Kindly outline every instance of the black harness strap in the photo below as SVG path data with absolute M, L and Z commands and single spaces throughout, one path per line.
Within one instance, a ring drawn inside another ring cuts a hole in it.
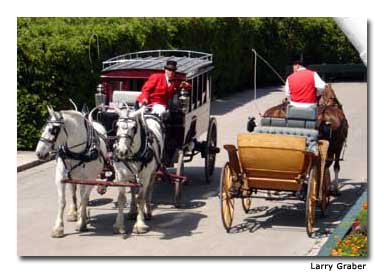
M 152 161 L 154 157 L 158 165 L 157 170 L 159 167 L 161 162 L 159 158 L 155 154 L 153 142 L 156 141 L 158 148 L 158 152 L 160 156 L 161 153 L 160 148 L 160 144 L 158 140 L 152 131 L 148 129 L 145 121 L 146 119 L 150 118 L 156 120 L 160 124 L 163 130 L 161 119 L 159 117 L 152 115 L 144 115 L 145 120 L 143 120 L 143 123 L 140 118 L 140 126 L 141 140 L 140 138 L 141 144 L 139 150 L 134 154 L 127 157 L 126 160 L 122 160 L 126 167 L 133 173 L 134 173 L 128 162 L 134 162 L 132 163 L 140 164 L 139 171 L 140 172 L 146 167 L 148 163 Z M 122 135 L 118 137 L 124 137 L 132 139 L 133 138 L 127 135 Z M 120 161 L 116 157 L 115 158 L 116 161 Z
M 68 173 L 68 178 L 71 178 L 70 173 L 75 169 L 84 164 L 96 160 L 100 155 L 105 165 L 107 161 L 100 151 L 100 141 L 99 136 L 100 136 L 87 119 L 84 119 L 84 125 L 86 129 L 86 133 L 87 137 L 86 141 L 76 145 L 70 147 L 66 144 L 60 146 L 58 152 L 57 156 L 61 158 L 63 162 L 64 166 Z M 84 150 L 80 152 L 74 152 L 69 149 L 85 144 L 86 144 Z M 67 159 L 73 160 L 80 161 L 69 169 L 65 160 Z M 64 126 L 63 129 L 68 138 L 68 133 Z

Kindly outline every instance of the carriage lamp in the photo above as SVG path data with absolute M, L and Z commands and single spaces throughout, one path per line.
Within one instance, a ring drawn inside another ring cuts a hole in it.
M 95 106 L 103 105 L 105 102 L 106 96 L 104 90 L 104 88 L 102 84 L 99 84 L 97 87 L 97 92 L 95 94 Z
M 187 113 L 189 108 L 190 100 L 190 96 L 189 92 L 183 89 L 182 89 L 178 98 L 179 102 L 180 110 L 185 113 Z

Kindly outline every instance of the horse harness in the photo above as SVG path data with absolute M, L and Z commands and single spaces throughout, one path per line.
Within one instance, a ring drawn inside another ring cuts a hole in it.
M 129 155 L 123 160 L 118 159 L 116 155 L 114 157 L 114 161 L 118 162 L 121 161 L 132 173 L 136 173 L 131 169 L 130 163 L 135 163 L 140 165 L 138 172 L 141 172 L 154 157 L 159 168 L 161 161 L 158 155 L 161 155 L 161 146 L 158 140 L 153 132 L 149 130 L 145 123 L 140 125 L 141 144 L 139 149 L 136 153 Z M 151 114 L 144 115 L 146 119 L 152 119 L 156 121 L 160 124 L 163 129 L 163 125 L 164 126 L 161 120 L 158 116 Z M 131 144 L 133 142 L 133 138 L 137 132 L 137 126 L 135 129 L 133 136 L 126 134 L 122 134 L 116 137 L 119 138 L 126 138 L 131 140 Z M 126 122 L 130 120 L 135 122 L 134 118 L 125 117 L 127 118 L 121 118 L 119 119 Z M 154 150 L 154 144 L 155 140 L 158 148 L 158 154 Z M 138 178 L 136 175 L 136 179 L 138 182 Z
M 87 138 L 84 142 L 74 145 L 70 147 L 66 144 L 59 146 L 56 155 L 56 159 L 61 158 L 63 162 L 65 170 L 69 179 L 71 178 L 70 173 L 75 169 L 82 165 L 85 166 L 84 164 L 95 160 L 100 156 L 106 165 L 107 161 L 104 156 L 100 151 L 100 141 L 99 137 L 104 137 L 96 131 L 87 119 L 84 119 L 84 125 L 86 130 Z M 62 127 L 67 138 L 68 138 L 68 133 L 64 125 L 64 121 L 62 113 L 58 111 L 59 119 L 52 121 L 48 121 L 46 122 L 54 124 L 52 130 L 49 132 L 55 137 L 51 140 L 41 137 L 40 140 L 41 141 L 52 144 L 52 149 L 55 150 L 54 146 Z M 85 148 L 80 152 L 74 152 L 69 149 L 74 148 L 86 144 Z M 68 163 L 65 161 L 66 159 L 78 161 L 74 166 L 68 168 Z

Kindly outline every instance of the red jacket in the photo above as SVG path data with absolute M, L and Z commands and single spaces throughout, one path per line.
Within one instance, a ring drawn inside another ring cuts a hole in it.
M 296 72 L 290 75 L 287 80 L 288 80 L 291 101 L 295 102 L 306 103 L 316 103 L 316 93 L 314 75 L 313 71 L 307 69 L 303 69 Z
M 140 94 L 137 99 L 139 103 L 142 103 L 145 98 L 148 102 L 148 104 L 159 104 L 163 105 L 167 107 L 169 99 L 171 98 L 174 92 L 176 83 L 173 80 L 169 87 L 166 81 L 165 73 L 155 73 L 150 76 L 143 86 Z

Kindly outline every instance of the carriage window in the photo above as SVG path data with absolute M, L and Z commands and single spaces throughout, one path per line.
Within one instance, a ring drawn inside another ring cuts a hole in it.
M 207 90 L 206 94 L 207 92 L 206 96 L 208 97 L 206 97 L 207 101 L 210 101 L 211 95 L 212 81 L 211 74 L 210 72 L 207 76 L 207 81 L 206 86 Z
M 202 104 L 205 104 L 206 103 L 207 93 L 206 95 L 207 91 L 207 74 L 204 73 L 202 76 Z
M 112 88 L 112 90 L 123 90 L 123 81 L 119 80 L 112 80 L 111 79 L 110 84 Z
M 129 79 L 128 82 L 128 90 L 133 91 L 141 91 L 143 84 L 144 86 L 145 80 L 143 79 Z
M 196 108 L 197 107 L 198 91 L 198 79 L 196 76 L 194 79 L 193 77 L 192 84 L 191 100 L 192 102 L 192 110 Z
M 199 107 L 202 103 L 203 86 L 203 78 L 201 74 L 198 78 L 198 82 L 197 95 L 198 96 L 197 100 L 197 104 Z

